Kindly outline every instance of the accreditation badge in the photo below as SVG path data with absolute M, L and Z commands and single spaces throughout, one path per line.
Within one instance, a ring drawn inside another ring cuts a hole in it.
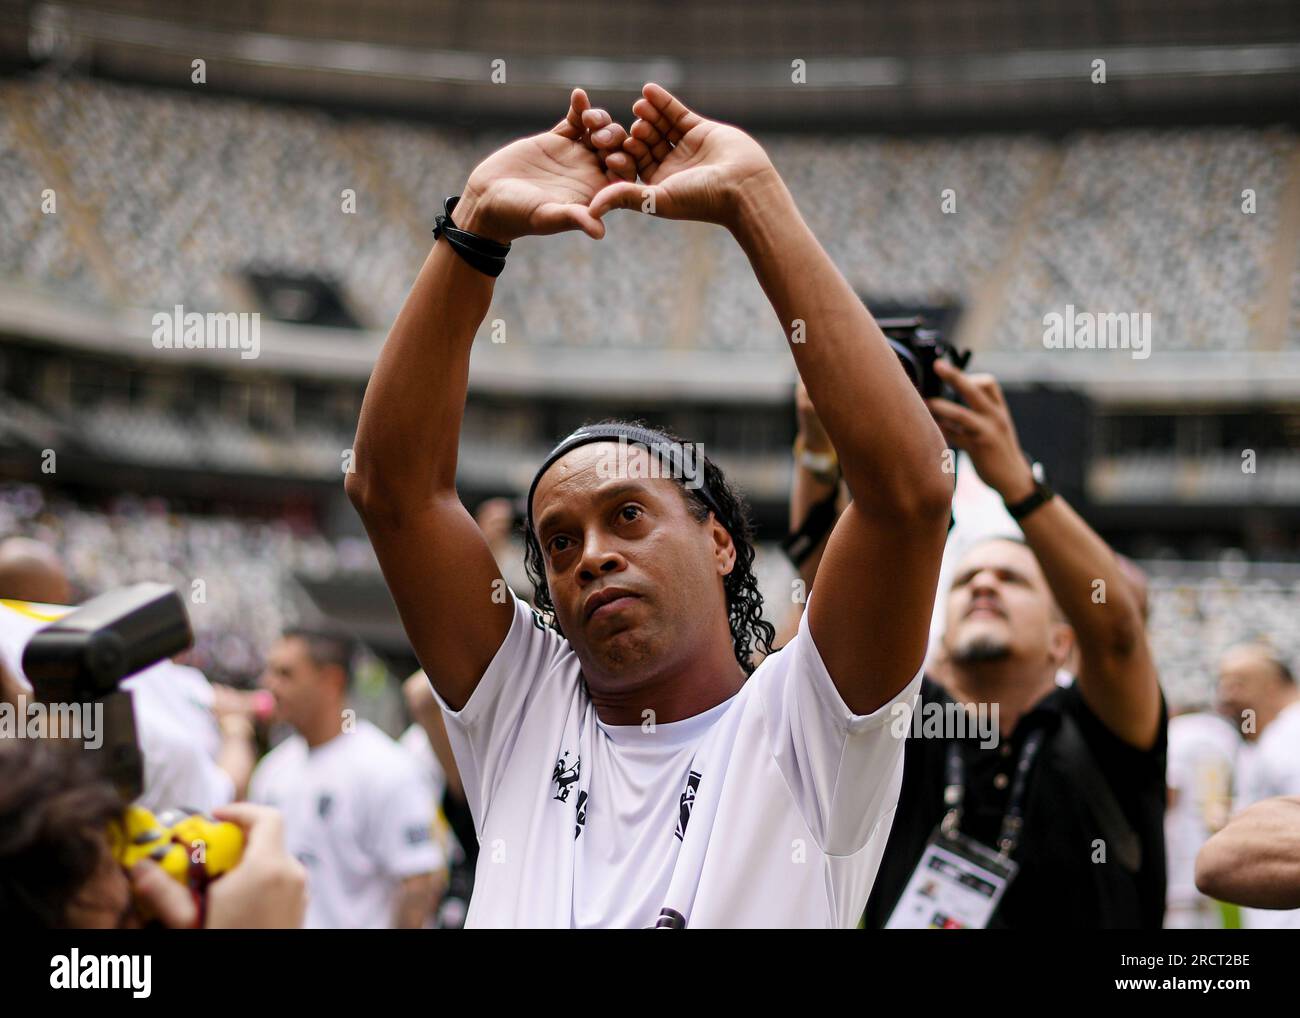
M 886 929 L 981 929 L 985 927 L 1018 870 L 1018 865 L 1009 858 L 957 831 L 946 833 L 936 828 L 886 925 Z

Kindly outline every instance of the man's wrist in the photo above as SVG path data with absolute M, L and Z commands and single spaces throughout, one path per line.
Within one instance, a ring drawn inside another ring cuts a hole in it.
M 823 428 L 818 434 L 808 430 L 800 429 L 796 436 L 796 441 L 799 446 L 811 453 L 820 454 L 835 452 L 833 444 Z
M 468 182 L 451 214 L 456 228 L 502 244 L 511 243 L 515 238 L 506 236 L 491 224 L 488 214 L 488 203 L 486 199 L 486 188 Z
M 736 187 L 731 203 L 733 207 L 732 221 L 726 225 L 738 242 L 747 250 L 759 241 L 764 231 L 764 226 L 772 222 L 774 216 L 782 213 L 795 211 L 791 195 L 774 167 L 769 168 L 748 178 Z
M 998 493 L 1002 497 L 1004 504 L 1013 505 L 1023 502 L 1037 491 L 1037 483 L 1030 469 L 1027 466 L 1022 476 L 1018 477 L 1013 483 L 1004 486 Z

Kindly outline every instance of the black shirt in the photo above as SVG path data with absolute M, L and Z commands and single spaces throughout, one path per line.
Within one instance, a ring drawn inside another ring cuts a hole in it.
M 961 831 L 986 845 L 995 847 L 1021 747 L 1030 731 L 1043 727 L 1044 741 L 1028 778 L 1021 842 L 1013 855 L 1020 869 L 990 921 L 989 928 L 1161 928 L 1163 918 L 1166 874 L 1163 824 L 1166 798 L 1165 775 L 1167 715 L 1162 701 L 1160 729 L 1153 748 L 1141 751 L 1111 733 L 1085 703 L 1076 685 L 1051 691 L 1020 719 L 1009 739 L 1001 739 L 997 747 L 982 749 L 977 737 L 960 740 L 965 764 L 965 798 Z M 884 927 L 945 810 L 943 797 L 948 739 L 908 737 L 905 749 L 904 777 L 892 830 L 864 917 L 866 928 Z M 1135 874 L 1125 869 L 1104 843 L 1107 837 L 1079 786 L 1078 763 L 1055 747 L 1063 714 L 1072 718 L 1121 810 L 1141 844 L 1141 866 Z M 926 677 L 922 686 L 922 704 L 943 704 L 951 701 L 943 689 Z M 1093 861 L 1106 851 L 1105 862 Z

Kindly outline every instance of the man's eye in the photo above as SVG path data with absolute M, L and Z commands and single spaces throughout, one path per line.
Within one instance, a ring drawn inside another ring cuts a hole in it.
M 624 520 L 631 521 L 639 517 L 644 512 L 640 507 L 632 504 L 628 504 L 620 509 L 620 514 Z
M 552 554 L 565 550 L 565 544 L 569 539 L 562 535 L 558 535 L 549 541 L 549 548 Z

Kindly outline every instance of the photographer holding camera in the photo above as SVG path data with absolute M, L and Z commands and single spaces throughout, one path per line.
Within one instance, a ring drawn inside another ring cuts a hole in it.
M 133 696 L 136 727 L 145 756 L 145 774 L 138 802 L 150 810 L 186 806 L 206 810 L 229 802 L 241 795 L 253 770 L 254 751 L 250 727 L 227 720 L 219 710 L 223 692 L 235 693 L 227 687 L 214 687 L 199 670 L 161 659 L 123 680 Z M 74 588 L 56 551 L 48 545 L 28 538 L 13 537 L 0 541 L 0 660 L 9 668 L 9 688 L 0 692 L 16 711 L 22 702 L 33 700 L 29 677 L 24 675 L 21 660 L 23 648 L 36 631 L 73 611 Z
M 60 928 L 129 928 L 153 921 L 169 927 L 195 927 L 200 914 L 192 893 L 148 859 L 126 871 L 111 852 L 109 828 L 122 820 L 123 804 L 113 785 L 101 777 L 79 749 L 48 740 L 4 740 L 0 742 L 0 923 L 7 929 Z M 306 871 L 284 850 L 282 822 L 276 810 L 245 804 L 220 807 L 215 816 L 238 825 L 244 832 L 245 846 L 239 863 L 208 888 L 205 928 L 284 928 L 301 926 L 306 906 Z
M 979 477 L 999 494 L 1025 539 L 985 539 L 968 550 L 953 574 L 940 653 L 944 686 L 928 678 L 922 685 L 921 720 L 971 718 L 997 710 L 996 746 L 946 725 L 939 733 L 910 717 L 903 783 L 890 840 L 864 917 L 866 926 L 1160 928 L 1164 903 L 1165 867 L 1163 835 L 1166 712 L 1146 638 L 1139 590 L 1114 552 L 1033 470 L 1023 453 L 1001 388 L 989 375 L 969 375 L 940 358 L 932 371 L 962 402 L 938 396 L 925 401 L 951 445 L 967 452 Z M 823 459 L 799 456 L 792 525 L 800 529 L 811 507 L 834 495 L 834 450 L 826 448 L 804 407 L 800 447 Z M 1059 687 L 1056 675 L 1078 643 L 1078 681 Z M 945 884 L 943 873 L 960 873 L 961 881 Z M 810 558 L 804 576 L 813 578 L 817 560 Z

